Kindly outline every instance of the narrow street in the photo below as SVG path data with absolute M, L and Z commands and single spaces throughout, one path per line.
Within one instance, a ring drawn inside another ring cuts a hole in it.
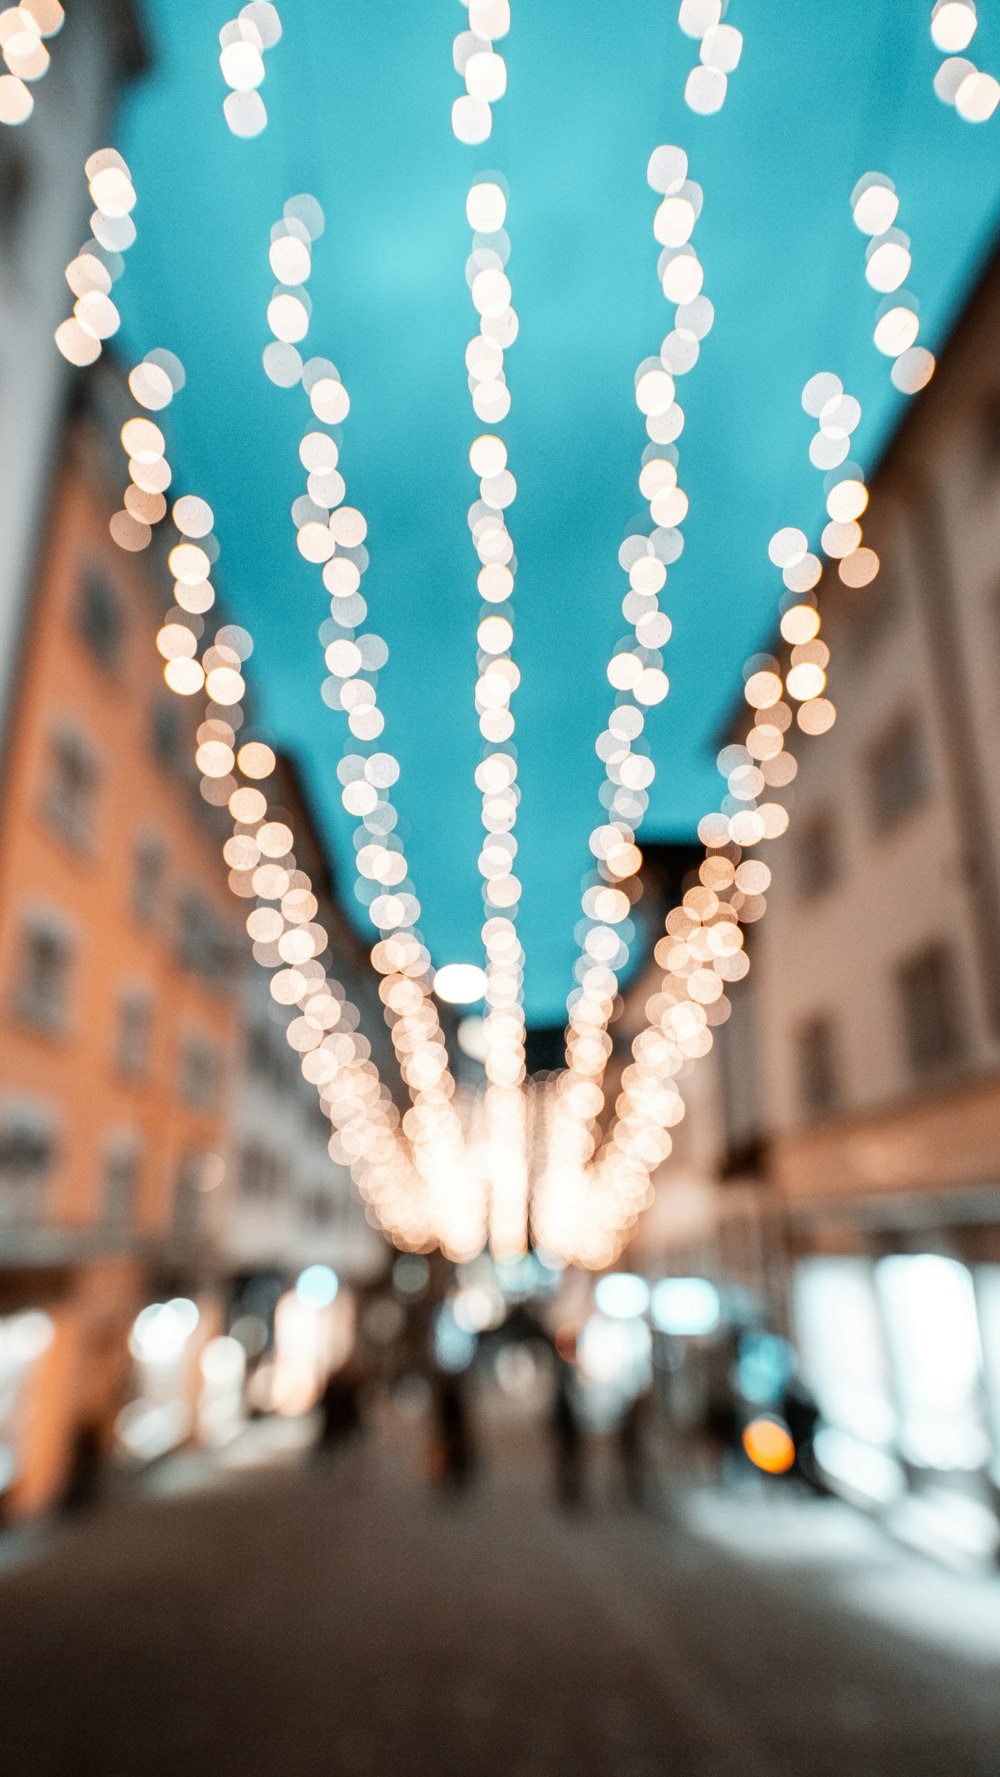
M 541 1463 L 493 1459 L 476 1491 L 452 1505 L 427 1490 L 411 1449 L 395 1442 L 328 1467 L 298 1452 L 255 1466 L 163 1471 L 157 1488 L 107 1505 L 84 1523 L 62 1525 L 0 1567 L 2 1770 L 23 1777 L 174 1777 L 190 1768 L 226 1777 L 410 1774 L 415 1777 L 651 1777 L 666 1772 L 692 1777 L 996 1777 L 1000 1720 L 1000 1601 L 996 1581 L 950 1573 L 895 1545 L 842 1506 L 777 1493 L 736 1498 L 706 1487 L 668 1490 L 663 1507 L 640 1515 L 602 1499 L 569 1516 L 552 1508 Z

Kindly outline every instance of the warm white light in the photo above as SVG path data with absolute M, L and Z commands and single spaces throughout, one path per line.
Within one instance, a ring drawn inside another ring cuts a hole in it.
M 507 200 L 503 189 L 494 181 L 479 181 L 471 187 L 467 197 L 466 212 L 470 226 L 478 232 L 491 233 L 503 227 L 507 210 Z
M 913 310 L 903 305 L 894 305 L 885 312 L 876 323 L 874 334 L 874 342 L 878 350 L 885 355 L 895 358 L 910 348 L 916 340 L 919 330 L 919 318 Z
M 1000 103 L 1000 83 L 991 75 L 977 71 L 967 75 L 958 88 L 955 100 L 956 109 L 965 121 L 976 123 L 988 121 Z
M 486 972 L 477 965 L 465 963 L 454 963 L 441 966 L 434 974 L 434 990 L 437 997 L 447 1003 L 460 1005 L 476 1003 L 483 998 L 486 985 Z
M 851 198 L 852 211 L 856 226 L 865 234 L 876 235 L 884 233 L 894 223 L 899 207 L 899 200 L 892 182 L 886 175 L 872 172 L 865 175 L 857 184 Z
M 873 288 L 882 293 L 889 293 L 901 287 L 909 274 L 912 262 L 908 238 L 899 231 L 890 230 L 884 235 L 873 240 L 866 255 L 865 277 Z
M 950 54 L 966 49 L 976 31 L 978 21 L 974 0 L 937 0 L 931 15 L 931 35 L 936 46 L 945 53 Z

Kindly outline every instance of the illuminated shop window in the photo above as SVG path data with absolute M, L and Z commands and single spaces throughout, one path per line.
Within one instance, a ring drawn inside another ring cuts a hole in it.
M 878 1262 L 876 1276 L 885 1316 L 900 1405 L 899 1445 L 904 1458 L 919 1466 L 937 1470 L 976 1469 L 985 1464 L 990 1450 L 986 1427 L 980 1334 L 973 1280 L 967 1268 L 957 1260 L 939 1254 L 892 1255 Z

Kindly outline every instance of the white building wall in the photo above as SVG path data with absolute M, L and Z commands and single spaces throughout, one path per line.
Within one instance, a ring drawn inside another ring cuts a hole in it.
M 883 559 L 882 573 L 857 601 L 891 600 L 891 614 L 865 642 L 857 608 L 829 573 L 822 592 L 823 633 L 831 648 L 829 686 L 839 714 L 835 728 L 823 737 L 791 740 L 800 768 L 790 800 L 792 823 L 787 837 L 762 850 L 774 873 L 766 917 L 753 932 L 750 988 L 768 1051 L 760 1126 L 770 1133 L 794 1128 L 812 1116 L 803 1104 L 799 1074 L 798 1033 L 811 1018 L 831 1017 L 837 1034 L 841 1095 L 836 1114 L 873 1111 L 917 1088 L 907 1062 L 895 976 L 897 965 L 933 941 L 945 941 L 952 952 L 963 1007 L 968 1075 L 1000 1064 L 970 908 L 976 882 L 970 882 L 933 659 L 934 640 L 926 620 L 926 600 L 936 594 L 912 507 L 881 495 L 876 483 L 864 535 Z M 981 810 L 980 839 L 995 857 L 1000 823 L 1000 617 L 995 598 L 1000 569 L 1000 503 L 969 510 L 977 475 L 966 428 L 957 428 L 933 460 L 950 523 L 945 543 L 956 574 L 960 619 L 975 707 L 970 711 L 989 801 Z M 880 832 L 872 807 L 871 752 L 895 716 L 916 713 L 924 736 L 931 784 L 922 802 L 888 831 Z M 839 864 L 837 879 L 819 895 L 803 895 L 798 878 L 812 819 L 830 810 L 835 826 Z

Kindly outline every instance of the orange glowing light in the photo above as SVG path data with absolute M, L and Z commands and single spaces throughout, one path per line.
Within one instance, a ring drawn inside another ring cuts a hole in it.
M 784 1474 L 791 1468 L 795 1458 L 795 1445 L 786 1427 L 780 1420 L 762 1415 L 750 1422 L 743 1431 L 742 1441 L 745 1452 L 756 1467 L 769 1474 Z

